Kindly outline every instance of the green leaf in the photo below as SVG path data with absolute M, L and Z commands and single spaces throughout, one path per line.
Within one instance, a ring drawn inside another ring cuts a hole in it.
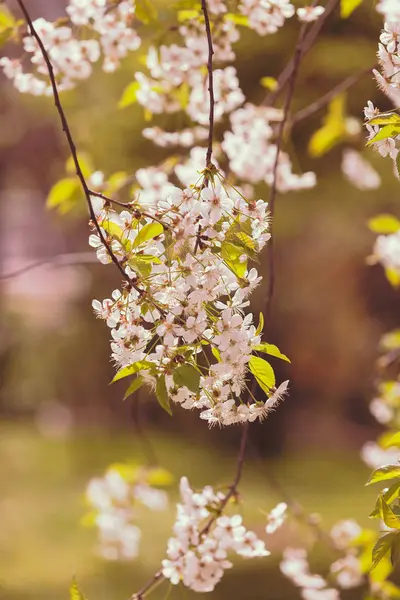
M 173 378 L 176 384 L 181 387 L 186 386 L 188 389 L 197 394 L 199 390 L 200 382 L 200 375 L 197 371 L 193 366 L 188 364 L 184 364 L 176 369 L 173 373 Z
M 238 25 L 249 27 L 249 22 L 248 17 L 243 15 L 232 13 L 227 13 L 225 16 L 226 19 Z
M 0 5 L 0 33 L 4 33 L 9 30 L 11 29 L 12 30 L 16 25 L 16 21 L 13 15 L 8 9 L 5 5 Z
M 156 396 L 158 401 L 160 405 L 168 414 L 172 416 L 172 412 L 170 404 L 170 400 L 168 394 L 165 381 L 165 375 L 158 378 L 156 386 Z
M 146 361 L 139 361 L 131 365 L 124 367 L 118 371 L 110 383 L 113 383 L 138 372 L 141 370 L 151 370 L 154 368 L 154 364 L 150 362 Z
M 76 581 L 75 578 L 74 578 L 71 584 L 69 592 L 70 592 L 70 600 L 86 600 L 86 596 L 80 590 Z
M 123 399 L 124 400 L 126 399 L 141 387 L 142 387 L 145 382 L 144 378 L 141 376 L 139 376 L 133 380 L 130 384 L 125 393 Z
M 156 20 L 158 16 L 158 10 L 150 0 L 135 0 L 135 13 L 136 17 L 144 23 L 147 24 L 152 20 Z
M 376 142 L 384 140 L 390 138 L 398 136 L 400 133 L 400 125 L 394 125 L 390 124 L 383 127 L 377 133 L 373 138 L 367 141 L 366 146 L 370 146 Z
M 51 189 L 47 198 L 47 207 L 52 208 L 59 207 L 63 205 L 70 205 L 75 202 L 76 195 L 80 190 L 80 185 L 79 180 L 75 177 L 60 179 Z
M 178 100 L 180 105 L 183 110 L 187 108 L 189 102 L 190 90 L 189 86 L 186 81 L 177 88 L 176 92 L 176 96 Z
M 369 485 L 377 482 L 384 481 L 400 477 L 400 465 L 385 465 L 374 470 L 371 475 L 366 485 Z
M 400 516 L 397 516 L 389 505 L 385 500 L 382 493 L 378 498 L 377 505 L 377 509 L 378 515 L 384 522 L 388 527 L 398 529 L 400 528 Z
M 399 496 L 400 488 L 400 481 L 393 484 L 388 488 L 386 492 L 383 493 L 383 498 L 386 503 L 389 504 L 395 500 Z M 371 514 L 370 513 L 370 518 L 375 518 L 380 516 L 381 504 L 380 500 L 380 496 L 378 496 L 375 507 Z
M 240 257 L 245 254 L 242 247 L 238 246 L 227 241 L 224 241 L 221 245 L 221 256 L 227 265 L 237 277 L 241 278 L 244 276 L 247 269 L 247 260 L 241 262 Z
M 341 0 L 340 4 L 340 8 L 341 18 L 348 18 L 357 7 L 360 6 L 363 0 Z
M 391 435 L 387 436 L 381 444 L 381 447 L 385 449 L 392 447 L 400 447 L 400 431 L 398 431 Z
M 149 223 L 143 226 L 134 240 L 133 247 L 136 248 L 147 241 L 156 237 L 162 234 L 164 230 L 163 226 L 160 223 L 157 222 L 153 223 Z
M 387 112 L 385 113 L 381 113 L 367 121 L 367 124 L 372 125 L 381 125 L 400 124 L 400 115 L 394 112 Z
M 385 270 L 385 275 L 386 277 L 393 287 L 396 287 L 400 285 L 400 272 L 393 268 L 386 267 Z
M 347 137 L 345 114 L 345 102 L 346 98 L 344 94 L 340 94 L 333 99 L 328 108 L 328 112 L 323 121 L 323 126 L 314 133 L 311 138 L 308 147 L 309 152 L 312 157 L 319 157 L 323 155 L 336 145 L 342 141 Z
M 261 358 L 255 356 L 251 356 L 249 363 L 249 368 L 251 372 L 254 376 L 258 384 L 265 392 L 265 393 L 269 394 L 271 389 L 275 386 L 275 375 L 272 366 L 268 362 Z
M 389 234 L 397 232 L 400 228 L 400 222 L 395 216 L 388 214 L 381 214 L 371 218 L 368 222 L 368 226 L 370 230 L 376 233 L 383 234 Z
M 139 82 L 133 81 L 125 88 L 120 99 L 118 103 L 118 108 L 122 109 L 135 103 L 137 99 L 137 92 L 140 88 Z
M 262 77 L 260 80 L 260 84 L 265 88 L 271 91 L 273 91 L 277 89 L 277 87 L 278 83 L 276 79 L 272 77 L 266 76 L 267 77 Z
M 174 476 L 169 471 L 164 468 L 160 467 L 155 467 L 149 471 L 146 477 L 148 484 L 152 486 L 158 486 L 156 487 L 166 486 L 170 485 L 174 480 Z
M 217 360 L 219 363 L 221 360 L 221 356 L 219 350 L 215 347 L 213 346 L 211 349 L 211 351 L 214 356 Z
M 254 241 L 250 236 L 243 232 L 238 232 L 234 235 L 245 249 L 248 249 L 255 253 L 256 250 L 256 245 Z
M 260 333 L 263 331 L 264 325 L 264 319 L 263 314 L 261 311 L 259 314 L 259 324 L 256 331 L 256 336 L 261 334 Z
M 183 22 L 188 20 L 195 19 L 199 18 L 200 14 L 199 10 L 194 9 L 192 10 L 179 10 L 177 14 L 179 22 Z
M 371 570 L 375 568 L 387 553 L 388 553 L 397 534 L 396 532 L 391 532 L 386 534 L 379 538 L 373 549 L 372 554 L 372 563 Z
M 263 352 L 281 359 L 290 363 L 291 362 L 289 358 L 287 356 L 280 352 L 279 348 L 275 345 L 266 343 L 262 343 L 254 347 L 254 350 L 261 352 Z

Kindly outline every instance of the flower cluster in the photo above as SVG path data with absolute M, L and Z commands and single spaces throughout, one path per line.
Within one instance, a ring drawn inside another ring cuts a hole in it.
M 341 168 L 343 173 L 350 183 L 360 190 L 363 191 L 377 189 L 381 183 L 381 179 L 379 175 L 367 160 L 358 152 L 350 148 L 346 148 L 343 152 Z
M 104 71 L 114 71 L 129 51 L 136 50 L 142 42 L 132 26 L 135 13 L 134 3 L 126 0 L 118 3 L 110 10 L 105 0 L 71 0 L 66 9 L 72 25 L 49 22 L 43 18 L 36 19 L 33 23 L 45 47 L 52 65 L 60 91 L 74 87 L 76 82 L 88 78 L 92 72 L 92 64 L 98 60 L 103 53 L 103 67 Z M 3 57 L 0 62 L 6 76 L 13 80 L 15 86 L 20 92 L 38 95 L 51 95 L 52 91 L 47 79 L 48 70 L 37 42 L 33 37 L 28 36 L 23 39 L 24 50 L 30 57 L 34 72 L 24 72 L 21 60 Z M 92 38 L 79 40 L 73 27 L 78 28 L 83 26 L 88 29 Z
M 256 106 L 247 102 L 245 106 L 232 113 L 230 117 L 232 130 L 225 133 L 222 148 L 228 157 L 231 170 L 241 179 L 255 183 L 263 181 L 271 185 L 274 178 L 274 169 L 276 158 L 277 146 L 273 142 L 274 132 L 273 125 L 279 122 L 283 117 L 281 110 L 270 107 Z M 314 187 L 316 183 L 315 173 L 309 172 L 299 176 L 292 172 L 292 166 L 288 155 L 284 152 L 280 152 L 277 173 L 277 191 L 282 192 Z
M 283 559 L 280 564 L 280 568 L 283 574 L 295 585 L 301 589 L 301 595 L 304 600 L 340 600 L 338 589 L 327 587 L 327 582 L 321 575 L 313 574 L 310 571 L 307 555 L 307 551 L 303 548 L 286 548 L 283 554 Z
M 232 563 L 228 559 L 228 551 L 234 552 L 240 556 L 248 558 L 268 556 L 268 552 L 263 541 L 259 539 L 255 533 L 246 529 L 242 523 L 242 518 L 239 514 L 229 517 L 225 515 L 214 518 L 221 510 L 221 503 L 224 499 L 224 493 L 216 493 L 210 485 L 197 493 L 192 490 L 187 479 L 183 477 L 180 483 L 181 502 L 177 506 L 177 517 L 173 528 L 174 536 L 168 540 L 167 557 L 162 563 L 162 574 L 175 585 L 181 582 L 187 587 L 197 592 L 211 592 L 222 578 L 225 570 L 231 567 Z
M 241 13 L 248 17 L 248 23 L 249 27 L 255 30 L 258 34 L 262 36 L 275 33 L 283 26 L 286 20 L 294 15 L 295 9 L 289 0 L 241 0 L 239 7 Z
M 97 527 L 99 540 L 99 553 L 103 558 L 111 560 L 136 558 L 138 551 L 138 546 L 141 535 L 140 529 L 136 525 L 138 505 L 145 506 L 153 511 L 162 511 L 166 509 L 168 502 L 166 493 L 150 485 L 154 479 L 157 470 L 148 470 L 128 465 L 116 465 L 109 468 L 103 478 L 95 478 L 90 481 L 86 490 L 86 501 L 91 510 L 89 514 L 84 520 Z
M 114 291 L 111 299 L 93 303 L 96 314 L 105 320 L 111 329 L 112 358 L 119 369 L 115 379 L 136 375 L 138 386 L 145 383 L 155 386 L 157 398 L 165 408 L 171 399 L 186 409 L 201 409 L 200 417 L 210 424 L 226 425 L 263 419 L 282 397 L 287 387 L 286 381 L 276 389 L 273 369 L 269 363 L 253 353 L 264 352 L 286 359 L 276 347 L 261 343 L 261 327 L 256 328 L 252 314 L 244 315 L 243 311 L 249 304 L 248 297 L 261 280 L 255 268 L 250 268 L 248 261 L 262 249 L 269 238 L 267 204 L 263 200 L 247 201 L 237 189 L 230 188 L 228 193 L 216 169 L 204 171 L 197 184 L 183 190 L 172 186 L 160 177 L 155 194 L 142 194 L 118 214 L 108 202 L 97 197 L 93 199 L 99 227 L 108 241 L 108 250 L 96 233 L 89 240 L 101 262 L 110 262 L 109 249 L 124 268 L 128 282 L 123 289 Z M 267 396 L 267 401 L 256 401 L 246 390 L 249 369 Z M 165 196 L 158 193 L 163 186 L 167 186 Z M 247 400 L 240 399 L 243 392 L 248 396 Z

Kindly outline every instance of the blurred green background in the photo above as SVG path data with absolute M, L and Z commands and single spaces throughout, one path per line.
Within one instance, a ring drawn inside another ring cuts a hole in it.
M 87 251 L 88 228 L 83 204 L 64 217 L 45 209 L 46 194 L 63 174 L 67 151 L 51 100 L 19 96 L 2 77 L 0 100 L 0 325 L 0 598 L 15 600 L 60 600 L 67 597 L 69 583 L 74 573 L 90 599 L 128 598 L 159 566 L 174 517 L 173 505 L 167 514 L 143 512 L 140 558 L 129 564 L 108 564 L 94 556 L 95 532 L 79 525 L 84 512 L 83 491 L 89 478 L 102 474 L 110 462 L 130 459 L 145 462 L 137 418 L 138 401 L 142 408 L 142 423 L 161 463 L 175 474 L 174 495 L 180 475 L 186 474 L 195 485 L 228 483 L 232 479 L 239 430 L 209 431 L 195 414 L 176 409 L 172 420 L 150 398 L 134 398 L 122 403 L 123 385 L 108 386 L 113 370 L 109 360 L 108 329 L 93 317 L 90 299 L 108 297 L 119 281 L 113 269 L 94 264 L 53 267 L 49 264 L 14 277 L 3 276 L 32 262 L 49 260 L 57 254 Z M 315 170 L 319 183 L 314 190 L 279 197 L 274 224 L 277 280 L 271 320 L 265 338 L 291 357 L 292 365 L 275 365 L 280 378 L 290 378 L 290 394 L 284 404 L 261 427 L 254 424 L 241 493 L 245 501 L 243 509 L 248 526 L 262 534 L 266 519 L 262 514 L 282 498 L 274 481 L 311 512 L 320 512 L 327 528 L 339 518 L 355 517 L 366 526 L 376 491 L 362 487 L 369 473 L 358 457 L 363 442 L 379 432 L 368 412 L 368 400 L 372 397 L 377 343 L 382 332 L 399 325 L 398 294 L 387 284 L 381 268 L 365 265 L 374 240 L 365 223 L 373 214 L 398 210 L 398 188 L 390 162 L 367 150 L 366 155 L 383 178 L 380 189 L 362 193 L 346 182 L 340 172 L 341 145 L 320 159 L 311 159 L 306 151 L 309 138 L 321 123 L 324 110 L 296 126 L 289 149 L 297 171 Z M 149 39 L 170 43 L 167 27 L 174 18 L 164 7 L 158 24 L 140 32 L 146 42 L 137 54 L 124 61 L 122 70 L 110 76 L 97 70 L 91 79 L 63 98 L 78 149 L 89 153 L 96 167 L 107 174 L 123 169 L 133 173 L 140 167 L 153 165 L 169 155 L 142 138 L 143 112 L 139 105 L 117 111 L 117 100 L 137 69 Z M 335 14 L 324 27 L 321 37 L 302 64 L 293 107 L 296 111 L 318 98 L 347 76 L 374 64 L 381 21 L 371 1 L 366 0 L 347 22 Z M 278 573 L 279 551 L 284 545 L 311 544 L 309 528 L 293 522 L 272 538 L 269 547 L 278 551 L 267 559 L 240 561 L 213 593 L 213 598 L 280 599 L 298 598 L 298 592 Z M 265 92 L 258 82 L 262 76 L 277 76 L 292 54 L 299 26 L 293 18 L 279 34 L 262 39 L 245 30 L 236 48 L 239 79 L 248 100 L 259 103 Z M 368 98 L 383 110 L 389 108 L 368 75 L 347 93 L 347 112 L 359 119 Z M 52 18 L 62 14 L 63 1 L 27 1 L 34 15 Z M 153 123 L 172 130 L 190 125 L 181 115 L 156 118 Z M 316 546 L 315 567 L 327 570 L 329 550 Z M 266 291 L 262 285 L 254 295 L 252 307 L 255 314 L 262 309 Z M 361 150 L 365 144 L 362 133 L 349 144 Z M 173 590 L 170 597 L 191 597 L 185 590 Z M 166 584 L 153 596 L 164 598 L 169 591 Z M 259 196 L 268 199 L 268 190 L 260 185 Z M 361 598 L 359 589 L 342 598 Z M 260 272 L 266 274 L 266 260 L 261 261 Z M 5 53 L 19 52 L 8 46 Z

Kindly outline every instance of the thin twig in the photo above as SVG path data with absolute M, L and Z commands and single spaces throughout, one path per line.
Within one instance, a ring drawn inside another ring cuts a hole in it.
M 36 261 L 4 274 L 0 274 L 0 281 L 4 281 L 21 276 L 31 271 L 46 265 L 57 266 L 65 266 L 89 263 L 99 264 L 95 255 L 91 252 L 85 253 L 71 253 L 59 254 L 48 258 L 40 259 Z
M 98 197 L 111 204 L 114 204 L 124 209 L 124 210 L 133 211 L 143 216 L 148 218 L 157 222 L 167 229 L 171 229 L 171 227 L 167 224 L 162 221 L 157 217 L 141 210 L 141 208 L 136 208 L 134 202 L 124 203 L 117 200 L 111 198 L 107 196 L 102 193 L 91 190 L 89 190 L 91 196 Z
M 202 0 L 201 5 L 204 16 L 208 45 L 208 58 L 207 67 L 208 75 L 209 107 L 209 126 L 208 145 L 206 155 L 206 167 L 209 167 L 211 162 L 213 145 L 214 121 L 214 110 L 215 106 L 213 72 L 213 57 L 214 53 L 211 29 L 206 0 Z
M 363 69 L 359 72 L 348 77 L 342 81 L 321 97 L 306 107 L 294 114 L 289 123 L 290 127 L 307 118 L 319 111 L 331 102 L 337 95 L 346 91 L 356 84 L 365 76 L 371 73 L 375 66 Z
M 131 287 L 135 287 L 139 293 L 143 293 L 141 289 L 137 288 L 126 273 L 120 262 L 113 252 L 105 237 L 96 217 L 92 203 L 89 189 L 82 171 L 74 141 L 71 132 L 64 110 L 61 103 L 57 85 L 52 64 L 47 51 L 41 39 L 34 26 L 28 11 L 25 6 L 23 0 L 16 0 L 22 12 L 29 27 L 30 33 L 35 39 L 39 47 L 47 68 L 51 84 L 53 94 L 54 102 L 60 118 L 63 130 L 65 134 L 76 171 L 79 180 L 86 199 L 91 220 L 96 229 L 100 239 L 112 261 L 116 266 L 127 283 Z
M 309 30 L 303 41 L 300 58 L 303 58 L 313 46 L 323 25 L 328 17 L 339 4 L 341 0 L 328 0 L 324 13 L 318 19 Z M 276 89 L 266 95 L 261 105 L 267 106 L 272 105 L 278 98 L 288 82 L 291 80 L 293 73 L 296 67 L 295 62 L 295 56 L 293 56 L 278 78 Z M 317 0 L 312 4 L 317 4 L 319 0 Z

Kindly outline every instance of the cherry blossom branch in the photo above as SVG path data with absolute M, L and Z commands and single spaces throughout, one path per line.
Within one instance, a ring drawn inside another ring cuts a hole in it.
M 365 76 L 371 73 L 375 66 L 365 68 L 357 73 L 346 78 L 321 97 L 306 107 L 298 111 L 292 118 L 289 123 L 290 127 L 305 119 L 319 111 L 331 102 L 337 95 L 346 91 L 355 85 Z
M 91 190 L 89 190 L 91 196 L 98 197 L 102 199 L 106 202 L 116 205 L 128 211 L 132 210 L 141 215 L 161 224 L 165 229 L 171 229 L 171 227 L 167 224 L 162 221 L 155 216 L 143 211 L 142 209 L 136 209 L 134 203 L 130 202 L 128 203 L 124 203 L 117 200 L 111 198 L 107 196 L 102 193 Z
M 214 110 L 215 104 L 213 74 L 213 59 L 214 51 L 209 17 L 206 0 L 202 0 L 201 3 L 202 11 L 204 15 L 208 46 L 208 60 L 207 64 L 208 78 L 208 86 L 210 107 L 209 108 L 209 125 L 208 146 L 206 156 L 206 167 L 209 167 L 211 161 L 213 145 L 214 119 Z
M 79 180 L 86 199 L 90 216 L 100 239 L 112 261 L 114 263 L 129 286 L 134 288 L 141 294 L 140 288 L 137 288 L 125 272 L 120 262 L 113 252 L 104 235 L 96 217 L 91 200 L 90 191 L 86 182 L 79 160 L 76 148 L 66 116 L 61 103 L 57 85 L 52 64 L 46 49 L 41 39 L 34 26 L 31 18 L 23 0 L 16 0 L 23 14 L 31 34 L 35 39 L 39 47 L 47 68 L 53 93 L 54 102 L 59 115 L 63 130 L 65 134 L 76 171 L 77 176 Z
M 248 436 L 249 422 L 246 422 L 243 426 L 238 456 L 235 476 L 232 483 L 229 487 L 227 493 L 221 501 L 220 506 L 212 517 L 199 533 L 200 538 L 208 533 L 215 522 L 222 513 L 231 498 L 237 497 L 238 487 L 241 480 L 243 469 Z M 131 596 L 129 600 L 142 600 L 145 596 L 162 582 L 165 578 L 161 568 L 153 576 L 140 590 Z
M 340 0 L 328 0 L 324 13 L 318 19 L 309 30 L 307 34 L 302 41 L 300 52 L 300 58 L 305 56 L 313 46 L 326 20 L 340 3 Z M 277 84 L 277 88 L 269 94 L 267 94 L 262 103 L 263 106 L 267 106 L 273 104 L 278 98 L 287 84 L 291 79 L 295 70 L 297 70 L 296 61 L 297 60 L 294 55 L 292 58 L 283 70 L 278 78 Z M 318 0 L 314 0 L 313 5 L 318 4 Z

